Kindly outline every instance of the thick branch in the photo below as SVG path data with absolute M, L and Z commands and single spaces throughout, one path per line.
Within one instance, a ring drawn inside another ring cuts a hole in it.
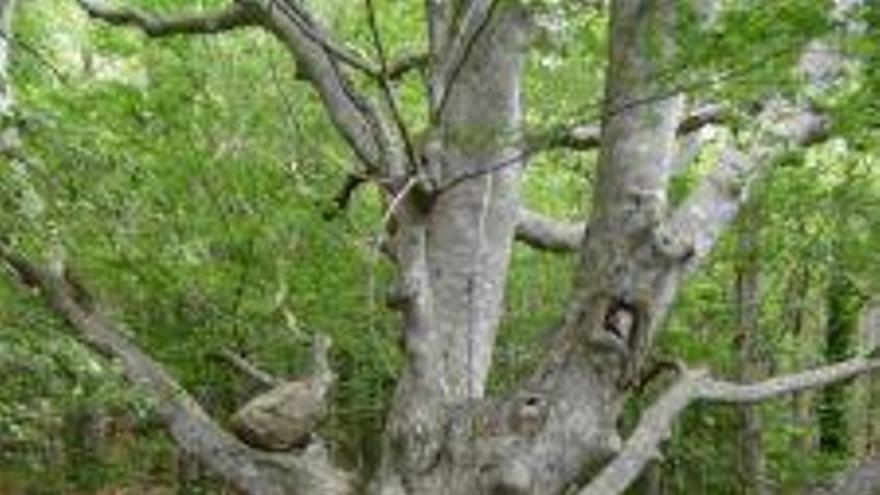
M 426 68 L 429 62 L 429 55 L 426 53 L 411 53 L 403 56 L 393 61 L 389 62 L 385 70 L 385 76 L 388 80 L 395 81 L 401 79 L 411 71 L 416 70 L 421 70 Z
M 390 139 L 387 133 L 387 127 L 373 107 L 359 94 L 340 68 L 340 63 L 352 67 L 374 78 L 383 77 L 382 71 L 373 64 L 338 42 L 313 18 L 299 2 L 275 0 L 236 0 L 226 8 L 216 12 L 165 17 L 150 14 L 134 8 L 109 6 L 98 0 L 77 0 L 83 9 L 91 16 L 118 26 L 136 27 L 151 37 L 158 37 L 182 34 L 210 34 L 258 24 L 266 26 L 281 39 L 294 56 L 305 78 L 311 82 L 317 90 L 335 126 L 355 154 L 369 169 L 376 171 L 384 159 Z
M 255 381 L 267 387 L 273 387 L 282 383 L 278 378 L 263 370 L 250 361 L 228 349 L 223 349 L 216 354 L 216 357 L 230 364 L 230 365 Z
M 0 243 L 0 258 L 23 283 L 41 293 L 55 313 L 62 317 L 76 332 L 80 340 L 97 352 L 121 362 L 126 378 L 151 398 L 156 411 L 179 446 L 244 493 L 265 495 L 306 494 L 352 494 L 351 481 L 347 475 L 329 465 L 325 460 L 306 455 L 272 455 L 252 449 L 220 427 L 162 366 L 147 355 L 125 336 L 125 331 L 98 311 L 80 305 L 78 291 L 64 277 L 34 265 Z
M 710 139 L 706 132 L 702 132 L 699 130 L 688 134 L 679 139 L 677 152 L 670 166 L 670 170 L 673 175 L 682 174 L 700 157 L 704 148 Z
M 742 153 L 732 146 L 724 152 L 718 165 L 689 196 L 661 228 L 661 236 L 668 243 L 687 247 L 687 251 L 694 255 L 687 258 L 689 270 L 697 266 L 711 251 L 720 236 L 735 217 L 748 194 L 748 185 L 761 169 L 770 166 L 792 146 L 807 146 L 821 141 L 828 136 L 828 122 L 824 117 L 809 111 L 775 103 L 768 106 L 759 118 L 759 123 L 763 127 L 748 154 Z
M 620 454 L 593 479 L 578 495 L 617 495 L 624 492 L 631 483 L 635 481 L 647 465 L 660 457 L 659 446 L 670 435 L 672 424 L 694 399 L 701 382 L 705 376 L 705 372 L 685 371 L 680 380 L 649 408 L 645 411 L 639 424 L 625 444 Z
M 596 123 L 581 123 L 571 126 L 561 127 L 544 134 L 532 136 L 529 140 L 531 144 L 531 149 L 535 151 L 543 151 L 553 149 L 567 149 L 581 151 L 597 149 L 600 145 L 601 133 L 600 125 Z M 679 124 L 677 132 L 679 136 L 690 134 L 708 125 L 719 123 L 725 118 L 726 114 L 724 106 L 717 104 L 707 104 L 684 116 Z
M 580 248 L 586 231 L 586 223 L 560 221 L 521 207 L 519 214 L 519 219 L 516 229 L 516 239 L 536 249 L 555 252 L 567 252 L 574 251 Z
M 359 160 L 372 172 L 382 176 L 392 167 L 390 127 L 373 106 L 358 90 L 342 70 L 340 62 L 355 67 L 375 77 L 381 76 L 381 71 L 340 45 L 326 28 L 319 23 L 298 0 L 241 0 L 244 4 L 260 13 L 263 22 L 288 49 L 295 59 L 305 78 L 310 81 L 317 91 L 332 122 Z
M 661 397 L 644 413 L 641 421 L 626 443 L 620 454 L 600 472 L 578 495 L 616 495 L 624 492 L 650 462 L 659 457 L 660 444 L 669 436 L 672 425 L 689 404 L 697 400 L 724 403 L 754 404 L 797 392 L 824 387 L 880 369 L 880 360 L 858 357 L 836 364 L 794 374 L 774 378 L 753 384 L 738 384 L 712 378 L 702 371 L 685 371 L 679 381 Z
M 132 7 L 119 7 L 111 6 L 95 0 L 78 0 L 79 4 L 90 16 L 118 26 L 129 26 L 138 28 L 147 35 L 153 37 L 159 37 L 186 34 L 214 34 L 238 28 L 255 25 L 255 20 L 243 6 L 238 3 L 234 3 L 221 10 L 205 13 L 194 13 L 171 17 L 165 17 L 152 15 Z

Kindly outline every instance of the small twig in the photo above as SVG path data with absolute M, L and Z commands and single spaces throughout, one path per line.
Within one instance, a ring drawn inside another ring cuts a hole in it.
M 284 382 L 273 375 L 263 370 L 245 358 L 240 355 L 235 353 L 228 349 L 224 349 L 211 354 L 211 356 L 219 359 L 231 365 L 238 370 L 255 381 L 267 387 L 273 387 Z

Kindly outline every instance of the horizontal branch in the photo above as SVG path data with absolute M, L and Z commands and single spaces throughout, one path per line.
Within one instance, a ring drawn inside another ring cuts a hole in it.
M 599 148 L 601 137 L 601 128 L 599 123 L 590 122 L 557 128 L 547 133 L 529 137 L 530 147 L 533 151 L 544 151 L 554 149 L 566 149 L 580 151 L 592 150 Z M 684 116 L 678 127 L 678 135 L 685 135 L 696 131 L 708 125 L 721 122 L 726 116 L 726 111 L 724 106 L 717 104 L 707 104 Z
M 161 16 L 149 13 L 133 7 L 108 5 L 98 0 L 77 0 L 82 8 L 91 16 L 117 26 L 135 27 L 152 37 L 157 37 L 192 34 L 214 34 L 242 27 L 253 26 L 259 24 L 258 20 L 242 1 L 235 0 L 224 9 L 206 13 L 190 13 L 173 16 Z M 318 29 L 303 22 L 303 28 L 309 31 L 309 36 L 340 61 L 375 77 L 379 76 L 380 72 L 373 64 L 350 50 L 336 43 Z
M 519 214 L 519 220 L 516 227 L 516 239 L 536 249 L 555 252 L 567 252 L 574 251 L 580 248 L 586 231 L 586 225 L 582 222 L 569 222 L 556 220 L 536 212 L 521 207 Z
M 273 0 L 235 0 L 226 8 L 213 12 L 160 16 L 131 7 L 107 5 L 100 0 L 76 0 L 90 16 L 117 26 L 137 28 L 149 36 L 154 37 L 188 34 L 213 34 L 241 27 L 259 25 L 265 27 L 277 36 L 291 52 L 302 72 L 297 74 L 310 82 L 318 92 L 331 120 L 358 159 L 370 169 L 375 170 L 383 159 L 390 140 L 387 129 L 379 114 L 363 96 L 359 94 L 354 85 L 340 69 L 339 65 L 346 65 L 375 78 L 383 77 L 381 70 L 368 60 L 334 39 L 328 31 L 316 21 L 299 1 Z
M 78 0 L 79 5 L 91 16 L 117 26 L 128 26 L 138 28 L 147 35 L 153 37 L 158 37 L 187 34 L 214 34 L 238 28 L 255 25 L 256 20 L 245 7 L 238 3 L 233 3 L 221 10 L 211 12 L 183 14 L 178 16 L 168 17 L 153 15 L 132 7 L 121 7 L 111 6 L 95 0 Z
M 796 392 L 820 388 L 880 369 L 880 359 L 869 359 L 862 357 L 857 357 L 838 363 L 794 374 L 777 377 L 753 384 L 739 384 L 713 379 L 704 379 L 701 384 L 699 392 L 699 399 L 713 402 L 751 404 L 765 401 Z
M 688 405 L 698 400 L 710 402 L 732 404 L 754 404 L 794 393 L 823 387 L 875 371 L 880 369 L 880 360 L 857 357 L 846 361 L 794 374 L 773 378 L 753 384 L 738 384 L 712 378 L 703 370 L 685 370 L 679 380 L 651 406 L 644 413 L 638 425 L 618 455 L 578 495 L 617 495 L 624 492 L 638 477 L 647 465 L 653 460 L 658 459 L 660 446 L 669 436 L 672 426 Z
M 197 458 L 215 473 L 245 493 L 266 495 L 305 494 L 350 494 L 353 490 L 349 476 L 323 460 L 304 455 L 269 454 L 251 448 L 219 426 L 164 368 L 125 336 L 125 331 L 98 310 L 81 304 L 80 290 L 67 281 L 67 276 L 36 266 L 0 242 L 0 262 L 8 267 L 25 285 L 38 291 L 45 299 L 52 310 L 66 321 L 83 343 L 95 351 L 121 363 L 125 377 L 152 400 L 155 411 L 179 446 L 187 453 Z
M 644 412 L 638 425 L 625 444 L 621 452 L 584 488 L 577 495 L 617 495 L 622 493 L 634 482 L 649 463 L 660 458 L 659 450 L 661 443 L 667 439 L 671 432 L 672 425 L 679 416 L 695 398 L 701 381 L 707 376 L 705 372 L 685 370 L 677 383 Z

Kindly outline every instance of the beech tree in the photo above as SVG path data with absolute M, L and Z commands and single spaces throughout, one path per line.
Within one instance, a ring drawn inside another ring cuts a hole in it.
M 406 356 L 385 425 L 380 467 L 373 473 L 350 472 L 338 466 L 315 444 L 279 452 L 253 447 L 226 430 L 156 361 L 134 344 L 57 258 L 44 266 L 29 260 L 9 241 L 0 245 L 0 257 L 23 284 L 37 290 L 88 346 L 121 362 L 126 377 L 154 401 L 156 412 L 180 447 L 240 491 L 251 494 L 550 494 L 611 495 L 622 493 L 656 457 L 679 413 L 695 401 L 749 405 L 844 380 L 880 368 L 880 360 L 857 356 L 829 366 L 741 385 L 712 377 L 708 371 L 652 360 L 652 345 L 683 285 L 707 258 L 748 196 L 750 180 L 794 148 L 808 146 L 829 138 L 829 118 L 798 99 L 775 95 L 741 109 L 725 102 L 688 101 L 686 88 L 669 85 L 662 75 L 675 65 L 684 9 L 679 3 L 659 0 L 612 0 L 587 7 L 608 10 L 608 49 L 601 120 L 556 128 L 537 136 L 524 127 L 523 64 L 530 48 L 536 2 L 505 0 L 427 0 L 424 4 L 428 51 L 396 59 L 386 50 L 371 0 L 365 0 L 374 54 L 368 57 L 352 49 L 299 0 L 236 0 L 222 9 L 160 16 L 119 3 L 79 0 L 79 5 L 94 19 L 154 37 L 221 34 L 238 28 L 269 31 L 294 58 L 299 76 L 308 82 L 357 164 L 339 202 L 344 206 L 356 187 L 374 186 L 384 197 L 386 235 L 381 250 L 396 266 L 398 284 L 388 303 L 400 313 L 402 342 Z M 517 240 L 541 250 L 576 253 L 573 289 L 545 357 L 519 386 L 499 397 L 485 391 L 499 326 L 512 247 Z M 528 209 L 518 191 L 531 156 L 550 149 L 598 152 L 595 192 L 583 223 L 561 222 Z M 685 165 L 691 135 L 708 124 L 736 127 L 739 134 L 727 140 L 714 168 L 679 202 L 669 201 L 671 178 Z M 623 439 L 619 424 L 625 400 L 664 369 L 672 371 L 674 382 L 643 413 L 636 428 Z M 423 75 L 429 126 L 417 133 L 404 118 L 395 82 L 415 74 Z M 698 6 L 708 25 L 721 7 L 708 3 Z M 6 82 L 2 109 L 11 108 L 11 90 Z M 7 23 L 14 2 L 1 3 Z M 0 61 L 5 62 L 12 44 L 5 43 Z M 298 393 L 285 395 L 290 402 L 307 396 Z

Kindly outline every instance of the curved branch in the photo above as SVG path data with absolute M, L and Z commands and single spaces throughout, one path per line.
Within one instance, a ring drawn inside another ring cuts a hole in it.
M 645 411 L 638 425 L 620 452 L 578 495 L 617 495 L 624 492 L 637 478 L 650 462 L 660 457 L 659 446 L 670 434 L 672 425 L 678 417 L 696 397 L 701 382 L 706 376 L 706 372 L 686 370 L 679 381 L 674 385 L 650 407 Z
M 836 481 L 826 486 L 818 486 L 811 490 L 805 493 L 805 495 L 874 495 L 880 492 L 880 456 L 875 455 L 864 460 L 852 468 L 839 475 Z
M 823 387 L 878 370 L 880 366 L 880 359 L 857 358 L 799 373 L 773 378 L 753 384 L 739 384 L 712 378 L 703 370 L 685 370 L 678 382 L 644 412 L 641 420 L 618 456 L 599 473 L 578 495 L 616 495 L 624 492 L 651 461 L 659 457 L 660 444 L 669 436 L 673 424 L 690 403 L 698 400 L 729 404 L 752 404 L 774 399 L 787 394 Z
M 698 397 L 703 400 L 724 403 L 753 404 L 773 399 L 791 393 L 820 388 L 880 369 L 880 359 L 871 359 L 863 357 L 857 357 L 834 364 L 794 374 L 777 377 L 753 384 L 740 384 L 714 379 L 704 379 L 701 384 Z
M 411 139 L 409 130 L 400 109 L 389 79 L 388 80 L 389 66 L 386 51 L 379 28 L 376 10 L 372 0 L 365 0 L 368 24 L 376 54 L 379 60 L 381 72 L 377 79 L 393 122 L 402 141 L 411 168 L 414 169 L 418 160 L 415 148 Z
M 333 37 L 307 10 L 299 0 L 239 0 L 259 14 L 263 23 L 285 46 L 295 59 L 304 76 L 316 89 L 333 124 L 358 158 L 369 171 L 383 177 L 390 167 L 391 127 L 368 100 L 360 93 L 342 70 L 339 63 L 344 63 L 362 70 L 374 78 L 382 76 L 381 71 L 340 45 Z
M 90 17 L 100 19 L 113 25 L 136 27 L 150 37 L 160 37 L 187 34 L 214 34 L 239 28 L 256 25 L 256 21 L 244 7 L 238 3 L 234 3 L 221 10 L 211 12 L 186 14 L 174 17 L 165 17 L 153 15 L 132 7 L 119 7 L 111 6 L 95 0 L 78 0 L 79 4 Z
M 125 331 L 99 311 L 85 306 L 80 302 L 82 289 L 71 283 L 68 277 L 37 266 L 0 243 L 0 260 L 27 286 L 39 292 L 54 312 L 65 320 L 84 344 L 101 354 L 120 361 L 126 378 L 150 397 L 157 413 L 179 446 L 244 493 L 264 495 L 283 495 L 291 493 L 309 495 L 341 495 L 353 493 L 352 481 L 347 474 L 330 465 L 326 460 L 305 454 L 301 455 L 269 454 L 251 448 L 219 426 L 161 365 L 151 358 L 125 336 Z
M 297 1 L 268 0 L 236 0 L 224 9 L 213 12 L 164 17 L 147 13 L 131 7 L 119 7 L 107 5 L 100 0 L 77 0 L 81 7 L 91 16 L 117 26 L 135 27 L 151 37 L 159 37 L 186 34 L 212 34 L 247 26 L 262 25 L 277 35 L 292 53 L 305 76 L 317 90 L 332 121 L 353 152 L 368 169 L 376 171 L 384 159 L 390 138 L 387 134 L 387 127 L 378 114 L 342 72 L 339 65 L 344 64 L 375 78 L 383 76 L 381 69 L 335 40 Z
M 516 239 L 536 249 L 554 252 L 568 252 L 575 251 L 581 247 L 586 230 L 586 223 L 559 221 L 522 207 L 519 212 L 519 219 L 516 229 Z

